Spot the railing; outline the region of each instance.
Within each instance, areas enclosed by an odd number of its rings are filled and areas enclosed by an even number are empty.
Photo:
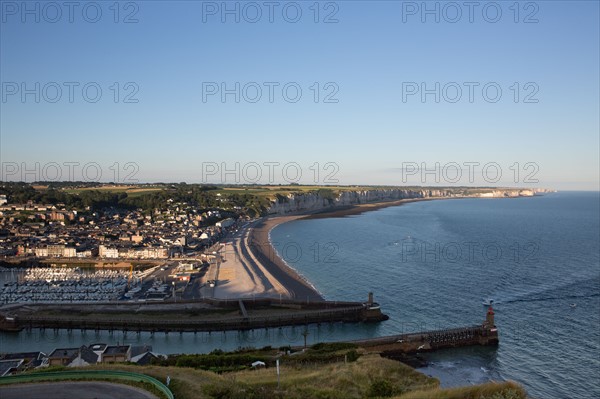
[[[432,343],[444,343],[456,340],[457,341],[469,341],[485,335],[487,330],[482,326],[471,326],[467,327],[435,330],[428,331],[407,333],[398,335],[350,341],[356,343],[376,345],[382,345],[406,342],[406,343],[420,341],[418,342],[432,341]]]
[[[135,382],[144,382],[150,384],[163,394],[169,399],[174,399],[174,396],[167,386],[155,378],[142,374],[119,371],[95,370],[85,370],[81,371],[42,372],[34,373],[29,373],[0,377],[0,385],[4,385],[20,383],[31,383],[47,381],[93,380],[117,380]]]

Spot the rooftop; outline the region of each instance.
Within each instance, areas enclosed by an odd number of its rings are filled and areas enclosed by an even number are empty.
[[[1,356],[0,359],[5,360],[29,359],[39,359],[46,356],[43,352],[30,352],[12,353],[8,353]]]
[[[89,345],[89,349],[90,349],[95,352],[102,352],[106,349],[107,345],[108,344],[100,343],[94,343]]]
[[[24,360],[22,359],[17,359],[15,360],[0,360],[0,377],[7,375],[12,369],[17,368],[22,364]]]
[[[104,355],[119,354],[126,354],[130,347],[131,346],[107,346],[104,351],[103,353]]]
[[[76,356],[79,352],[80,348],[56,348],[49,356],[49,358],[68,358]]]

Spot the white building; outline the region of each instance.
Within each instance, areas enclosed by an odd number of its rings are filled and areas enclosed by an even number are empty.
[[[65,247],[63,250],[63,257],[76,257],[76,248],[72,247]]]
[[[118,249],[114,248],[110,248],[100,244],[99,249],[99,256],[102,258],[117,258],[119,257],[119,253]]]
[[[225,227],[225,228],[229,227],[235,223],[235,220],[232,218],[226,218],[216,223],[216,226],[219,227]]]
[[[48,248],[46,247],[43,247],[39,248],[35,248],[35,256],[38,257],[47,257],[48,255]]]

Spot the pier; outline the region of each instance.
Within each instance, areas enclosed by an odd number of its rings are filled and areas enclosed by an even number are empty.
[[[483,346],[494,346],[499,344],[498,328],[495,325],[494,312],[491,306],[487,312],[485,321],[480,325],[449,329],[421,332],[376,338],[366,340],[352,341],[360,346],[372,351],[380,352],[382,356],[392,358],[402,354],[410,354],[420,352],[427,352],[447,348],[462,347],[478,345]]]
[[[380,322],[388,319],[370,293],[367,302],[351,302],[279,300],[270,298],[221,300],[217,299],[163,303],[109,302],[90,305],[82,304],[47,304],[7,305],[0,308],[0,331],[17,332],[25,329],[104,330],[110,331],[163,333],[176,332],[221,332],[235,330],[241,331],[266,328],[338,322]],[[406,354],[433,351],[438,349],[478,345],[493,346],[499,343],[498,329],[495,324],[493,308],[489,307],[483,324],[449,329],[419,332],[351,341],[371,352],[379,352],[383,356],[392,358]]]
[[[367,302],[302,301],[265,298],[259,299],[238,299],[232,300],[206,299],[198,301],[165,302],[153,303],[111,302],[92,304],[41,304],[11,305],[0,308],[0,331],[20,331],[24,329],[66,329],[122,331],[177,332],[206,332],[266,328],[334,322],[376,322],[387,320],[388,316],[382,313],[379,305],[373,303],[371,294]]]

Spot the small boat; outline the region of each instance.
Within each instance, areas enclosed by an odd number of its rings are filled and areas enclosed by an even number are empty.
[[[482,302],[484,306],[491,306],[493,303],[494,302],[493,299],[483,299],[483,302]]]
[[[577,307],[577,304],[573,303],[569,305],[571,306],[569,307],[573,308]]]

